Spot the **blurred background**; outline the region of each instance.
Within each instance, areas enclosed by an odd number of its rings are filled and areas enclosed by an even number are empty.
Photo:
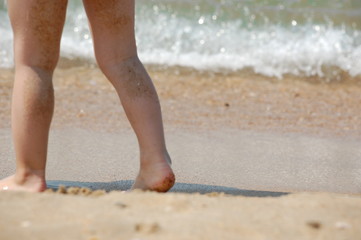
[[[270,77],[282,78],[287,74],[302,77],[316,76],[327,81],[340,81],[342,76],[355,77],[361,74],[361,1],[357,0],[210,0],[136,0],[136,34],[140,59],[147,65],[159,68],[182,67],[188,68],[192,71],[206,71],[228,73],[248,71]],[[67,20],[62,41],[61,55],[63,59],[90,62],[94,62],[92,42],[85,14],[80,0],[70,0],[68,8]],[[6,4],[4,0],[0,0],[0,67],[8,68],[13,66],[12,45],[12,35],[6,11]]]

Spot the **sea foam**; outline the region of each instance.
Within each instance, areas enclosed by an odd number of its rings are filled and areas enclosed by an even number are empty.
[[[238,4],[222,1],[185,1],[181,3],[171,0],[162,1],[138,1],[136,11],[136,34],[139,56],[145,64],[168,66],[181,66],[208,71],[240,71],[244,69],[251,69],[256,73],[268,76],[280,78],[286,74],[298,76],[338,77],[343,71],[352,76],[361,75],[361,13],[354,9],[320,8],[293,7],[289,5],[268,6],[258,0],[258,5],[248,3]],[[79,1],[69,2],[67,19],[62,40],[61,57],[71,59],[82,59],[86,61],[94,61],[94,56],[91,37],[85,13]],[[13,67],[12,34],[5,7],[0,10],[0,67]],[[323,16],[320,21],[318,14]],[[343,21],[345,16],[350,18]],[[293,1],[282,1],[288,3]]]

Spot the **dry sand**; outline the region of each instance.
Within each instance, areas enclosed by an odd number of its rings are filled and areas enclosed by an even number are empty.
[[[173,190],[178,193],[159,194],[153,193],[113,193],[97,197],[72,196],[57,194],[0,193],[0,239],[177,239],[361,239],[361,137],[361,117],[359,110],[361,99],[361,86],[352,80],[340,83],[323,83],[313,79],[267,79],[248,73],[226,75],[205,73],[193,73],[185,68],[164,71],[155,69],[151,70],[162,104],[168,147],[173,158],[178,181]],[[60,184],[110,190],[127,190],[137,171],[137,148],[136,141],[114,91],[97,68],[80,66],[72,68],[65,67],[58,69],[55,75],[56,106],[49,147],[48,176],[50,188]],[[13,75],[12,70],[0,70],[0,177],[4,177],[14,170],[10,128],[10,99]],[[208,194],[212,192],[223,192],[238,196]],[[305,192],[321,193],[294,193],[285,195],[279,192]]]
[[[361,233],[361,198],[343,195],[299,193],[275,198],[260,198],[232,197],[220,195],[178,194],[170,193],[166,194],[146,193],[119,193],[115,192],[99,197],[67,196],[56,194],[49,194],[1,193],[0,198],[0,237],[5,240],[20,239],[70,239],[99,240],[127,239],[131,240],[150,239],[265,239],[273,240],[306,239],[325,239],[329,240],[350,239],[360,239]]]

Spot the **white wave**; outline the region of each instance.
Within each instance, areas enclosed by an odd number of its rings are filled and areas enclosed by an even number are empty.
[[[214,15],[202,16],[195,20],[177,17],[167,14],[154,14],[149,16],[137,16],[137,25],[136,30],[139,54],[141,59],[147,64],[157,64],[171,66],[184,66],[204,70],[220,71],[225,69],[231,71],[237,71],[246,68],[251,68],[257,73],[281,78],[284,74],[292,74],[298,76],[325,76],[325,69],[332,69],[336,68],[347,72],[352,76],[361,75],[361,31],[340,27],[311,24],[300,26],[269,25],[262,27],[243,27],[241,19],[224,22],[218,22]],[[92,43],[85,14],[82,8],[76,8],[69,12],[62,40],[61,57],[72,58],[94,59]],[[0,67],[13,67],[12,35],[9,22],[5,12],[0,10]]]
[[[0,11],[0,67],[2,67],[9,68],[13,66],[13,45],[12,40],[13,42],[12,32],[10,28],[10,24],[7,15],[4,11]]]

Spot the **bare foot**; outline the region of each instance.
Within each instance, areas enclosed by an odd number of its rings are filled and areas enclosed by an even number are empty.
[[[41,192],[45,190],[46,186],[45,179],[41,177],[37,176],[28,176],[22,181],[18,181],[20,180],[16,179],[15,174],[4,179],[0,180],[0,191],[12,191],[33,192]]]
[[[134,184],[131,189],[135,189],[148,190],[159,192],[166,192],[172,188],[175,182],[175,176],[172,170],[171,166],[171,162],[169,156],[168,157],[167,161],[163,162],[145,165],[142,166]]]

